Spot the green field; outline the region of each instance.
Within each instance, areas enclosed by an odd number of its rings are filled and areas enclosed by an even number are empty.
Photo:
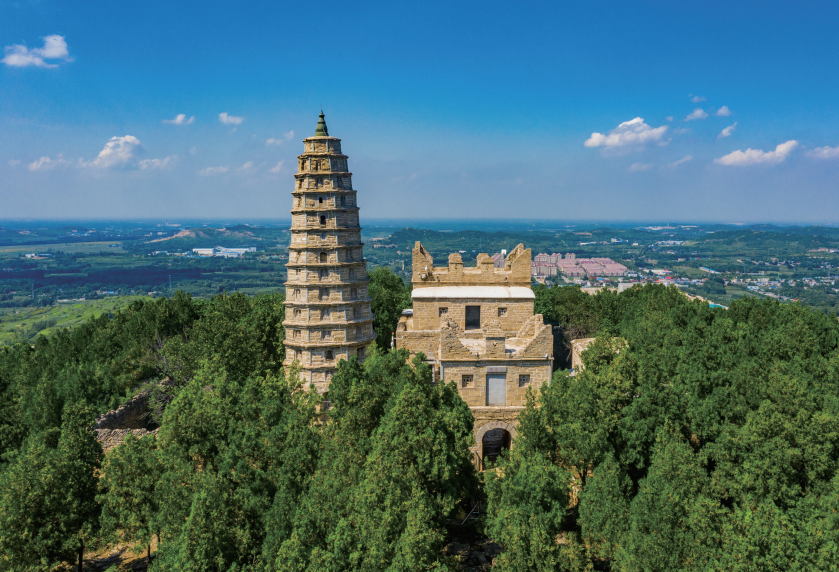
[[[47,307],[15,308],[0,309],[0,345],[7,345],[33,338],[39,334],[48,334],[64,328],[77,326],[92,318],[124,308],[134,301],[149,297],[143,296],[114,296],[105,299],[62,303]]]
[[[16,257],[22,254],[51,252],[63,252],[68,254],[83,253],[93,253],[107,251],[112,252],[116,251],[119,252],[119,249],[110,247],[109,245],[122,243],[116,241],[108,242],[86,242],[54,243],[41,245],[5,246],[0,246],[0,256],[12,256]]]

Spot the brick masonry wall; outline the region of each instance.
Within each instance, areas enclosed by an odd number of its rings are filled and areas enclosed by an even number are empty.
[[[415,288],[435,286],[458,285],[497,285],[530,287],[531,272],[531,251],[520,244],[515,247],[507,257],[503,268],[496,268],[494,260],[484,252],[477,255],[477,267],[464,267],[459,253],[450,254],[448,266],[438,267],[433,266],[433,256],[417,241],[413,250],[413,274],[412,281]]]
[[[397,331],[396,339],[395,343],[398,348],[407,348],[411,352],[412,356],[420,352],[431,358],[437,358],[440,339],[440,333],[432,331]]]
[[[478,407],[487,407],[486,398],[486,379],[488,366],[498,366],[499,362],[476,360],[472,362],[453,362],[441,361],[445,383],[453,381],[457,384],[460,395],[471,408]],[[551,370],[550,362],[545,360],[536,361],[504,362],[507,368],[506,377],[506,407],[524,406],[526,402],[526,393],[528,388],[538,391],[542,384],[550,382]],[[530,376],[530,382],[524,385],[519,385],[519,378],[522,374]],[[465,387],[462,382],[463,375],[472,375],[472,383]]]
[[[94,424],[94,429],[100,430],[133,429],[144,429],[148,426],[149,418],[147,407],[148,399],[148,395],[144,393],[140,393],[129,400],[116,409],[103,414],[98,417]]]
[[[500,321],[502,331],[507,332],[510,336],[514,336],[527,320],[532,319],[534,310],[534,299],[474,299],[452,298],[437,298],[433,299],[418,299],[414,301],[414,328],[418,330],[438,330],[441,326],[441,319],[450,319],[455,321],[461,329],[465,329],[465,306],[481,306],[481,323],[482,327],[489,319]],[[503,315],[499,315],[499,309],[505,309]],[[440,314],[440,309],[445,309],[444,315]]]
[[[159,429],[154,429],[152,432],[144,429],[94,429],[97,435],[96,439],[102,444],[103,452],[106,454],[113,449],[123,443],[128,434],[133,434],[136,438],[141,438],[147,435],[157,435]]]

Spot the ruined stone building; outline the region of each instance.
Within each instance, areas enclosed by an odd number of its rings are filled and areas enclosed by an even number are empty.
[[[408,349],[413,354],[424,353],[434,372],[435,380],[456,383],[461,396],[471,408],[475,419],[476,455],[478,464],[497,454],[499,445],[509,447],[516,434],[517,417],[524,408],[527,388],[538,390],[541,385],[550,381],[553,358],[553,338],[551,326],[544,324],[542,315],[534,315],[535,296],[530,287],[531,273],[531,251],[520,244],[507,255],[501,268],[488,254],[478,254],[476,267],[464,267],[460,253],[450,254],[448,267],[434,267],[432,255],[417,241],[413,250],[413,309],[405,311],[399,320],[395,337],[395,347]]]
[[[329,136],[323,113],[321,113],[314,136],[304,139],[304,153],[298,157],[298,169],[293,192],[292,219],[286,291],[285,342],[286,352],[285,367],[297,361],[301,368],[301,380],[315,384],[320,393],[325,393],[339,360],[357,356],[362,362],[368,347],[375,341],[366,266],[359,222],[359,210],[346,155],[342,154],[340,139]]]

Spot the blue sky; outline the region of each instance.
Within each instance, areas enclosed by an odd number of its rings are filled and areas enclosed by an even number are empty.
[[[159,217],[288,217],[295,161],[323,106],[331,134],[343,139],[364,217],[504,218],[822,223],[839,223],[839,50],[835,41],[839,7],[835,2],[642,2],[612,1],[532,3],[164,2],[0,1],[0,40],[4,49],[0,79],[0,218]]]

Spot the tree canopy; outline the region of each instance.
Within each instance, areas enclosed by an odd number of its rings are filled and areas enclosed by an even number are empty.
[[[687,300],[673,288],[649,286],[615,294],[600,294],[583,303],[598,318],[597,339],[583,354],[586,369],[571,376],[561,371],[531,399],[522,417],[515,453],[500,469],[515,479],[518,455],[549,458],[551,465],[571,471],[580,504],[569,512],[574,521],[563,524],[571,539],[586,547],[592,563],[608,561],[614,570],[798,570],[831,569],[836,566],[839,532],[832,508],[839,480],[839,322],[825,315],[794,304],[743,299],[726,310]],[[509,506],[506,495],[496,496],[492,517],[503,526]]]

